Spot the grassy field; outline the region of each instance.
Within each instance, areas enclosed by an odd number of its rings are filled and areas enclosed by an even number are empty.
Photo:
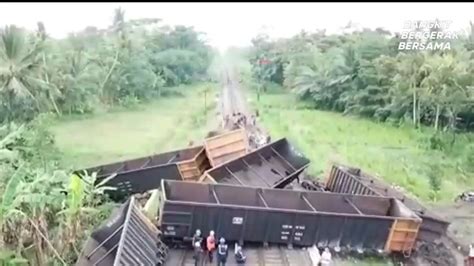
[[[130,110],[121,110],[85,117],[63,119],[54,123],[51,129],[55,135],[57,143],[64,156],[64,163],[75,168],[95,165],[182,148],[186,147],[190,141],[194,141],[197,146],[213,126],[211,121],[215,120],[215,99],[216,85],[204,84],[174,88],[168,90],[169,95],[158,99]],[[207,94],[207,114],[205,114],[204,99],[204,92],[207,87],[211,89]],[[173,92],[179,92],[181,95]]]
[[[250,94],[250,100],[254,108],[258,106],[260,113],[260,122],[272,135],[273,140],[285,136],[311,159],[310,173],[319,176],[326,172],[331,161],[335,161],[359,167],[369,172],[380,176],[391,183],[399,185],[409,192],[426,201],[433,200],[440,202],[452,201],[457,194],[473,184],[474,176],[463,170],[463,148],[468,142],[467,138],[474,139],[473,135],[460,135],[453,154],[448,155],[444,152],[428,149],[426,143],[433,132],[429,129],[417,130],[408,127],[400,128],[359,118],[345,116],[337,113],[318,111],[307,106],[290,94],[282,92],[275,92],[268,94],[263,94],[258,103],[254,94]],[[428,174],[433,172],[432,165],[439,165],[439,169],[433,174],[438,174],[442,181],[440,191],[434,195]]]

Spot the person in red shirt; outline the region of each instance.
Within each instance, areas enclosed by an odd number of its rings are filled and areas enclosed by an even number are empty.
[[[214,231],[211,230],[209,235],[207,238],[206,245],[207,243],[207,249],[208,253],[209,261],[211,264],[213,261],[213,255],[214,251],[216,248],[215,234]]]
[[[472,243],[470,246],[469,244],[469,252],[468,256],[465,260],[465,265],[468,266],[474,266],[474,247]]]

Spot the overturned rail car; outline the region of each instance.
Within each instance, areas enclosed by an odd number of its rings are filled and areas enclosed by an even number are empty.
[[[277,188],[283,188],[297,178],[305,168],[309,166],[310,161],[298,152],[294,148],[285,138],[283,138],[224,164],[208,170],[199,180],[203,182],[233,184],[247,186]]]
[[[349,250],[368,250],[376,252],[400,252],[409,253],[413,248],[421,219],[397,199],[384,197],[352,195],[322,192],[312,192],[250,187],[222,184],[210,184],[162,180],[162,202],[160,208],[160,223],[165,243],[189,239],[197,228],[206,234],[213,229],[218,237],[223,237],[228,241],[288,244],[299,246],[308,246],[313,245],[345,248]]]
[[[249,151],[248,142],[246,133],[245,129],[239,129],[230,131],[214,136],[207,138],[204,142],[204,146],[206,150],[206,154],[209,159],[210,165],[213,167],[220,165],[239,157],[244,155]]]
[[[81,254],[75,266],[110,266],[133,265],[163,265],[169,248],[159,239],[160,231],[142,214],[135,202],[135,198],[131,197],[127,202],[123,204],[119,210],[109,218],[107,222],[100,228],[92,233],[91,237],[87,241]]]
[[[340,193],[344,193],[360,195],[368,195],[392,197],[398,199],[421,217],[423,221],[417,239],[431,242],[446,234],[449,222],[443,219],[425,207],[417,201],[407,196],[393,188],[379,179],[361,171],[361,169],[340,165],[333,165],[330,171],[326,184],[327,189],[333,192]]]
[[[140,158],[118,162],[77,171],[75,172],[80,175],[84,170],[88,173],[97,172],[97,183],[112,175],[117,175],[108,181],[105,185],[116,187],[116,191],[109,192],[114,199],[123,199],[125,196],[136,193],[142,193],[146,191],[160,187],[160,183],[161,179],[184,180],[197,180],[210,166],[203,146],[198,146],[185,149],[168,152]]]

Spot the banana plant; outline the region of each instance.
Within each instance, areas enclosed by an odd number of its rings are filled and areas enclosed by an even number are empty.
[[[61,253],[65,252],[69,247],[74,251],[76,256],[80,253],[80,249],[76,247],[77,239],[81,236],[83,231],[87,228],[90,216],[98,213],[99,209],[96,208],[100,202],[100,199],[107,190],[113,190],[117,188],[104,186],[113,176],[109,177],[97,184],[96,185],[97,173],[95,172],[89,175],[85,170],[81,176],[74,174],[70,177],[68,186],[65,189],[67,195],[65,200],[63,203],[63,210],[57,213],[64,219],[64,226],[61,232],[61,240],[63,244],[63,248]]]

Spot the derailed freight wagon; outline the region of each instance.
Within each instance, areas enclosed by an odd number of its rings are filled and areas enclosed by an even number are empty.
[[[118,188],[116,191],[107,192],[115,199],[123,199],[130,194],[141,193],[154,189],[159,188],[162,179],[181,180],[196,180],[202,175],[204,171],[211,168],[203,145],[189,148],[124,161],[93,167],[75,172],[80,175],[85,171],[90,174],[96,171],[97,175],[97,184],[109,176],[116,175],[112,178],[104,185]]]
[[[211,166],[215,167],[237,158],[246,154],[249,150],[249,146],[245,129],[238,129],[236,130],[230,131],[214,136],[205,139],[204,144],[205,150]]]
[[[361,169],[340,165],[333,165],[330,171],[326,184],[326,188],[332,192],[353,194],[360,195],[366,195],[383,196],[397,198],[402,202],[410,209],[419,215],[423,219],[418,237],[419,240],[432,242],[446,234],[449,222],[443,219],[425,207],[417,201],[403,194],[377,178],[361,171]]]
[[[276,141],[231,161],[208,170],[200,179],[200,182],[232,184],[246,186],[280,188],[284,188],[301,174],[305,168],[309,166],[310,161],[302,155],[284,138]]]
[[[268,243],[308,246],[315,244],[321,247],[338,247],[349,250],[362,250],[374,252],[402,252],[408,255],[413,248],[421,219],[397,199],[382,197],[351,195],[321,192],[311,192],[217,184],[208,184],[162,180],[162,200],[160,212],[160,224],[165,243],[184,241],[192,236],[197,228],[206,234],[213,229],[218,237],[223,237],[228,241]]]
[[[110,266],[133,265],[163,265],[167,255],[168,249],[159,238],[160,233],[156,227],[144,216],[136,202],[135,198],[131,197],[128,201],[121,206],[100,228],[93,232],[85,244],[84,248],[79,257],[76,266]]]

